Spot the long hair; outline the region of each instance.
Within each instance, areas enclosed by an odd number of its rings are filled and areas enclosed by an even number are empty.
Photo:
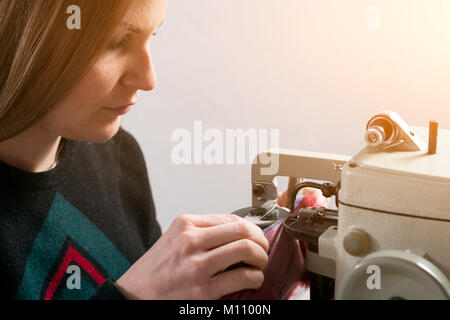
[[[41,120],[56,104],[64,99],[82,78],[100,55],[118,24],[126,12],[132,0],[0,0],[0,142],[11,138],[21,133]],[[67,8],[72,5],[77,5],[81,12],[81,29],[68,30],[67,19],[71,16],[67,12]]]

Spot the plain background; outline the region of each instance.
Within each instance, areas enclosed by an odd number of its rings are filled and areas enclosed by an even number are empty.
[[[427,126],[429,120],[438,120],[441,128],[450,128],[449,88],[450,80],[450,1],[426,0],[338,0],[201,0],[173,1],[169,3],[164,25],[151,42],[152,54],[159,81],[158,88],[151,92],[142,92],[140,101],[132,111],[122,118],[122,126],[134,135],[144,152],[158,218],[163,231],[167,230],[174,218],[181,214],[227,213],[251,205],[250,165],[174,165],[171,160],[171,152],[176,143],[170,140],[175,129],[185,128],[193,134],[194,120],[202,121],[204,129],[215,128],[223,132],[227,129],[280,129],[280,147],[301,150],[350,155],[361,145],[366,120],[383,109],[395,109],[410,125]]]

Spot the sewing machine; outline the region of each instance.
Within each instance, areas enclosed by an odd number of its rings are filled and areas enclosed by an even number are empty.
[[[252,207],[241,209],[236,212],[263,228],[281,219],[286,232],[296,239],[308,243],[306,261],[311,277],[311,299],[450,299],[450,130],[437,129],[437,122],[430,122],[430,128],[410,127],[394,111],[385,111],[374,116],[366,123],[365,146],[351,156],[288,150],[271,151],[279,154],[279,172],[275,175],[262,175],[261,170],[264,166],[257,157],[252,166]],[[292,214],[296,194],[304,187],[320,188],[326,197],[335,196],[337,209],[321,208],[302,208],[297,215]],[[274,182],[275,176],[320,180],[326,183],[306,181],[290,186],[290,199],[288,208],[279,207],[277,203],[278,190]]]

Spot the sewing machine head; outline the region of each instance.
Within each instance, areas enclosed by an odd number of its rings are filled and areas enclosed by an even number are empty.
[[[315,186],[329,193],[325,196],[337,196],[337,212],[320,209],[305,209],[297,215],[288,217],[293,208],[278,208],[277,203],[277,190],[274,181],[275,175],[261,175],[262,164],[256,160],[252,167],[252,208],[242,209],[239,213],[262,227],[283,218],[285,230],[293,237],[309,243],[306,260],[308,271],[335,283],[332,296],[319,298],[355,299],[450,299],[450,255],[446,252],[450,246],[450,150],[450,130],[439,130],[433,121],[428,128],[410,128],[395,112],[387,111],[373,116],[366,125],[366,146],[350,157],[337,155],[286,150],[279,150],[279,171],[276,176],[284,176],[327,181],[327,186],[319,184]],[[311,223],[315,223],[314,228],[318,234],[311,233]],[[298,184],[291,198],[302,188]]]

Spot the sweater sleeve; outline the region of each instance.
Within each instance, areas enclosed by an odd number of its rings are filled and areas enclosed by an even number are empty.
[[[95,293],[91,298],[91,300],[126,300],[126,299],[114,284],[113,280],[111,278],[107,278],[103,284],[99,287]]]
[[[136,222],[136,226],[139,234],[147,249],[151,247],[162,235],[161,228],[156,217],[156,209],[154,204],[152,191],[148,174],[148,171],[144,155],[140,146],[136,139],[125,129],[121,128],[117,138],[120,148],[129,152],[119,152],[118,163],[119,167],[124,169],[122,171],[126,170],[127,174],[121,176],[120,185],[123,190],[122,195],[122,201],[127,201],[134,210],[130,210],[130,214]],[[131,158],[128,153],[131,153],[136,156]]]

